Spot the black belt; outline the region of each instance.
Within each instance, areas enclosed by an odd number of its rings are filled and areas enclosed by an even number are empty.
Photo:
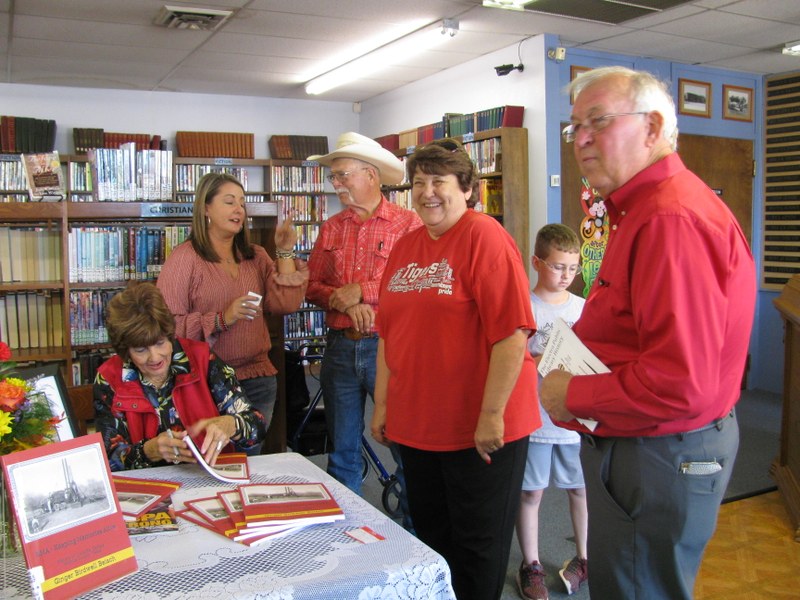
[[[377,338],[378,334],[373,332],[363,333],[351,327],[344,329],[329,329],[329,334],[338,335],[342,335],[352,341],[358,341],[364,339],[370,339]]]

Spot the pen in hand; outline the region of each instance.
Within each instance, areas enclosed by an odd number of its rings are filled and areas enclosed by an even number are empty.
[[[173,446],[173,451],[176,458],[176,460],[172,462],[178,463],[177,462],[179,461],[180,457],[180,453],[177,447],[178,446]],[[175,439],[173,432],[171,429],[167,428],[167,433],[170,438],[171,439]]]

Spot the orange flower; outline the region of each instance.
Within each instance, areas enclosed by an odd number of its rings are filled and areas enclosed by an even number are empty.
[[[0,382],[0,409],[9,412],[14,412],[24,402],[25,396],[25,386],[15,383],[20,380],[7,379]]]

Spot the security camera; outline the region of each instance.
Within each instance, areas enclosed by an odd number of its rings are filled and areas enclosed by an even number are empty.
[[[517,65],[507,64],[494,67],[496,72],[497,76],[504,76],[508,75],[511,71],[515,70],[519,70],[521,73],[524,69],[524,65],[521,63]]]

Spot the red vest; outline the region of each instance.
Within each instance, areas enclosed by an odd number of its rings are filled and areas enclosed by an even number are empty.
[[[220,414],[210,393],[207,382],[210,349],[206,342],[178,338],[179,342],[189,360],[190,372],[176,375],[172,398],[181,421],[187,429],[194,423],[201,419],[218,417]],[[145,397],[140,381],[122,381],[122,360],[118,355],[114,355],[102,364],[98,370],[106,380],[114,391],[114,398],[111,406],[113,417],[124,419],[128,427],[131,443],[135,444],[141,441],[150,439],[158,435],[161,423],[157,411]],[[203,442],[204,432],[194,440],[199,449]]]

